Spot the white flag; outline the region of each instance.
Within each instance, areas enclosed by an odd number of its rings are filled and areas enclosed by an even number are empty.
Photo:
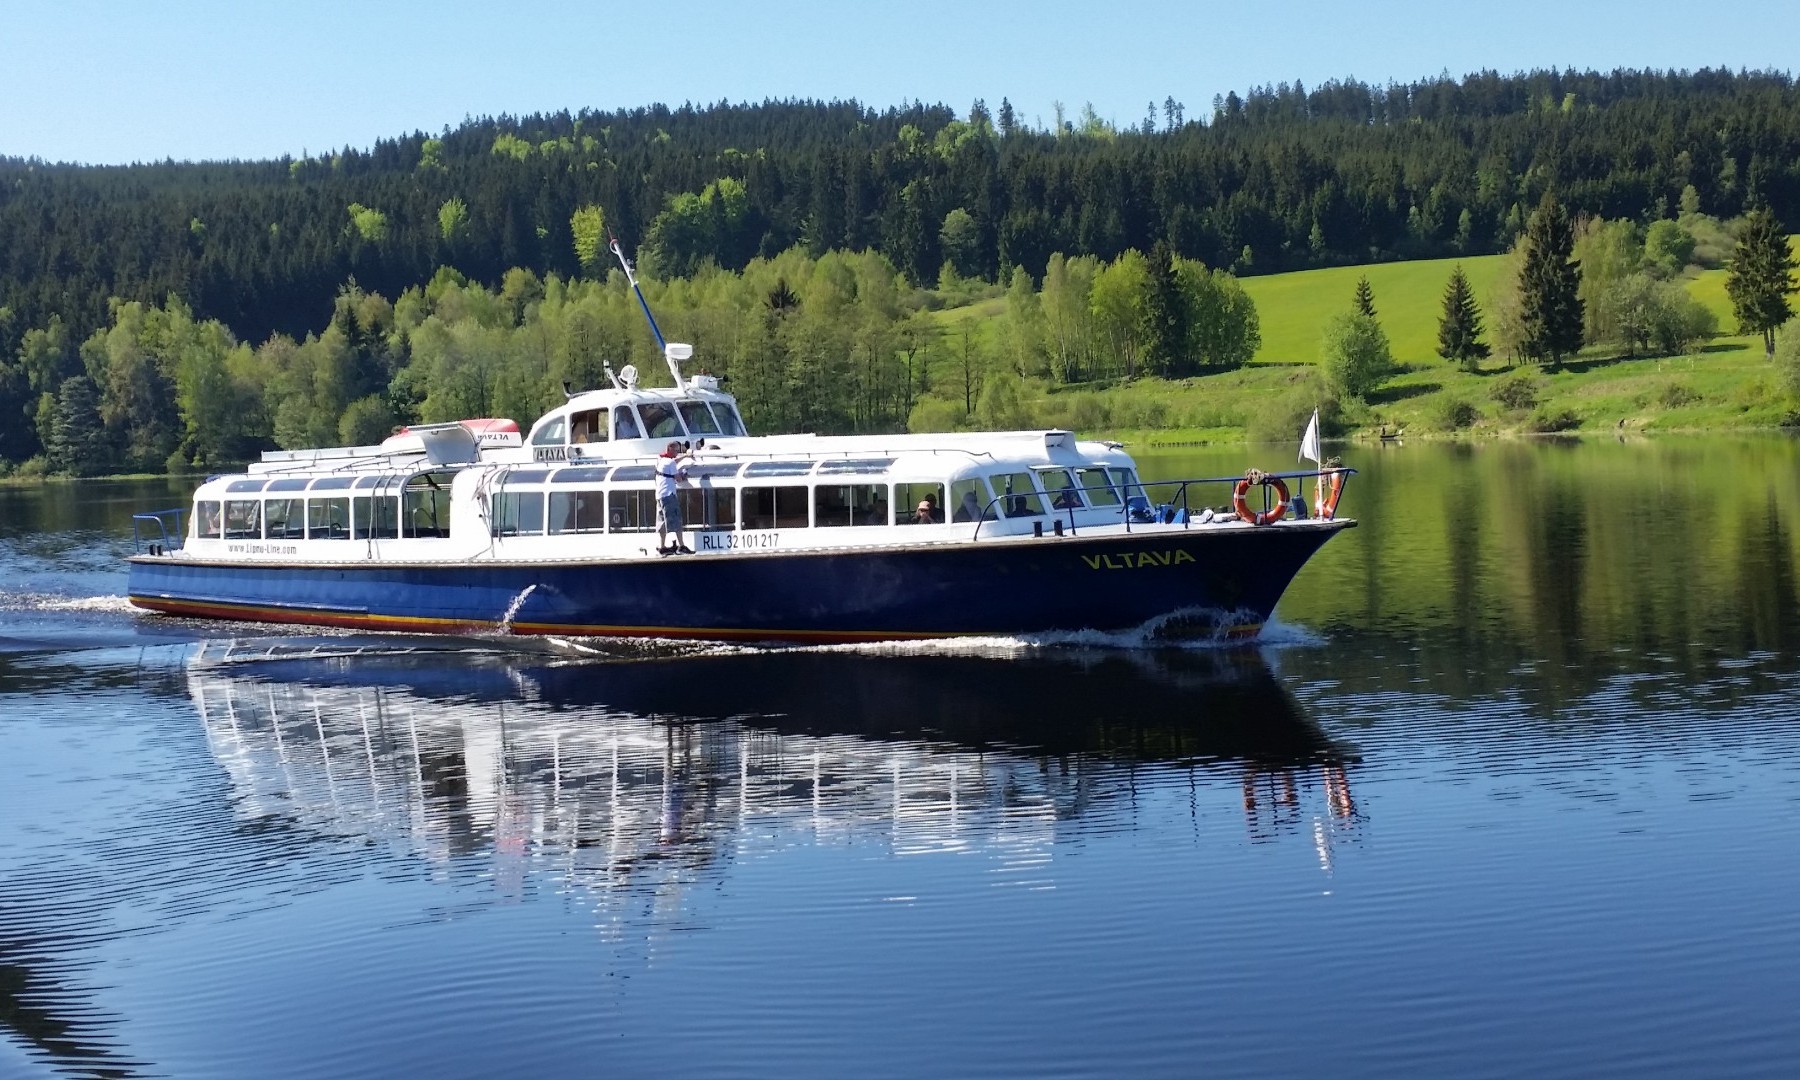
[[[1309,459],[1318,464],[1322,464],[1322,456],[1320,444],[1319,419],[1319,413],[1316,408],[1304,432],[1299,452],[1299,460],[1304,461]]]

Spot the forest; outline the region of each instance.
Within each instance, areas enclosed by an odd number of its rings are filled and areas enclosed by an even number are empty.
[[[1576,218],[1652,223],[1687,213],[1729,219],[1761,206],[1785,223],[1800,220],[1800,91],[1785,73],[1704,71],[1483,73],[1380,86],[1352,80],[1257,87],[1192,111],[1171,96],[1129,128],[1104,123],[1088,108],[1039,128],[1022,124],[1009,103],[870,109],[855,102],[790,101],[473,119],[453,129],[295,159],[93,167],[0,158],[0,462],[46,459],[75,470],[204,466],[267,448],[368,436],[396,423],[478,412],[533,413],[566,379],[592,386],[602,365],[647,355],[605,243],[615,233],[636,253],[654,301],[746,399],[746,412],[765,429],[888,430],[944,419],[948,401],[967,419],[1003,420],[1017,377],[1088,381],[1196,373],[1242,364],[1257,326],[1237,279],[1293,269],[1508,251],[1547,191]],[[1078,309],[1097,323],[1075,349],[1045,320],[1028,343],[963,340],[921,314],[983,283],[1030,323],[1028,292],[1042,313]],[[797,399],[783,388],[827,380],[832,400]],[[1161,330],[1124,329],[1149,317]]]

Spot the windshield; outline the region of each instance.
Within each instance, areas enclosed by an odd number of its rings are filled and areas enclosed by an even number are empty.
[[[713,402],[711,408],[724,436],[744,437],[747,433],[735,408],[730,404],[723,402]]]
[[[684,401],[679,403],[679,410],[690,432],[699,435],[722,434],[711,412],[703,402]]]

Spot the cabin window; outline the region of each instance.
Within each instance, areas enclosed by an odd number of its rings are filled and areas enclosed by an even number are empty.
[[[412,538],[444,538],[450,535],[450,488],[452,473],[423,473],[409,480],[402,496],[402,521],[405,536]]]
[[[352,500],[353,539],[394,539],[398,537],[399,499],[391,496],[358,496]]]
[[[713,480],[734,478],[742,467],[734,462],[725,463],[692,464],[686,469],[689,481],[703,487],[710,487]]]
[[[1090,467],[1077,470],[1077,475],[1088,503],[1093,506],[1114,506],[1120,503],[1118,491],[1113,486],[1106,469],[1099,467]]]
[[[511,470],[506,474],[505,479],[508,484],[533,484],[545,482],[550,475],[548,469],[525,469],[523,470]]]
[[[193,536],[197,538],[219,538],[222,534],[222,503],[218,501],[197,501],[192,519]]]
[[[1145,499],[1148,503],[1147,495],[1134,470],[1127,468],[1112,468],[1110,470],[1115,485],[1122,493],[1127,503],[1133,498]]]
[[[1045,512],[1030,472],[1017,472],[996,475],[991,479],[1002,498],[1000,504],[1003,516],[1013,518],[1040,516]]]
[[[611,468],[604,466],[583,466],[558,470],[550,481],[556,484],[603,483],[606,479]]]
[[[1049,497],[1051,509],[1062,510],[1080,508],[1085,505],[1080,492],[1070,472],[1065,469],[1050,469],[1035,471],[1040,483]]]
[[[265,502],[264,517],[264,536],[268,539],[305,539],[305,520],[304,499],[270,499]]]
[[[814,506],[814,523],[820,527],[889,525],[886,485],[820,485],[815,489]]]
[[[383,486],[401,480],[396,476],[364,476],[357,479],[355,486],[358,490]]]
[[[493,496],[490,515],[491,535],[498,536],[536,535],[544,533],[545,494],[537,491],[503,491]]]
[[[227,493],[255,492],[263,490],[267,481],[259,479],[242,479],[229,482],[227,489]]]
[[[311,490],[335,490],[352,488],[355,478],[348,476],[332,476],[319,478],[311,483]]]
[[[622,466],[616,469],[612,476],[613,482],[638,481],[653,480],[656,474],[654,466],[646,465],[639,466]]]
[[[266,490],[271,492],[286,491],[304,491],[310,482],[308,478],[283,478],[271,481],[267,486]]]
[[[735,408],[730,404],[723,402],[715,402],[711,404],[711,409],[719,426],[721,434],[726,436],[741,437],[746,436],[746,430]]]
[[[541,446],[562,445],[566,442],[567,417],[559,415],[544,423],[532,436],[531,441],[534,446]]]
[[[790,528],[805,528],[809,525],[808,504],[808,490],[804,487],[775,487],[745,488],[742,493],[743,513],[743,528],[747,530]]]
[[[820,475],[843,474],[883,474],[893,463],[893,458],[868,458],[866,459],[836,460],[821,462],[817,470]]]
[[[806,475],[811,472],[813,465],[812,461],[766,461],[751,463],[744,468],[743,475],[749,477]]]
[[[548,496],[548,520],[549,532],[556,534],[605,532],[606,526],[605,497],[601,491],[555,491]]]
[[[570,437],[570,442],[575,444],[586,443],[598,443],[608,441],[606,409],[594,409],[575,413],[572,418]]]
[[[310,539],[350,539],[350,518],[349,499],[345,497],[309,499],[307,503],[307,534]]]
[[[680,418],[673,403],[661,401],[640,403],[639,410],[647,437],[654,438],[678,438],[685,434]]]
[[[613,532],[642,532],[654,530],[656,518],[654,489],[637,489],[633,490],[615,490],[608,494],[608,516],[609,530]]]
[[[679,403],[679,412],[689,431],[697,435],[716,435],[721,434],[720,428],[704,402],[684,401]]]
[[[736,489],[731,487],[714,488],[709,485],[701,487],[688,487],[677,491],[684,527],[691,529],[730,529],[736,527]]]
[[[894,485],[895,495],[893,502],[897,524],[939,524],[946,521],[944,491],[943,485],[936,483],[903,483]],[[925,504],[929,509],[921,510],[921,504]]]
[[[985,480],[979,477],[953,481],[951,488],[951,501],[954,507],[951,520],[955,522],[974,522],[978,520],[993,520],[996,515],[990,504],[992,496]]]
[[[227,539],[261,539],[262,503],[258,500],[245,500],[225,502],[225,513],[224,534]]]
[[[619,440],[638,439],[642,437],[640,427],[635,413],[629,405],[619,405],[613,409],[614,438]]]

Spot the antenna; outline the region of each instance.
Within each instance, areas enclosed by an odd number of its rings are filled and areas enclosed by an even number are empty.
[[[609,363],[603,363],[603,370],[615,390],[621,389],[619,377],[614,373]]]
[[[632,266],[623,253],[617,238],[609,234],[610,248],[619,261],[630,284],[638,300],[660,349],[666,348],[667,343],[641,291]]]
[[[616,237],[609,234],[610,249],[617,258],[640,305],[672,375],[677,391],[684,385],[680,363],[692,356],[692,345],[668,342],[664,337],[650,309],[638,283],[631,263],[624,255]]]

